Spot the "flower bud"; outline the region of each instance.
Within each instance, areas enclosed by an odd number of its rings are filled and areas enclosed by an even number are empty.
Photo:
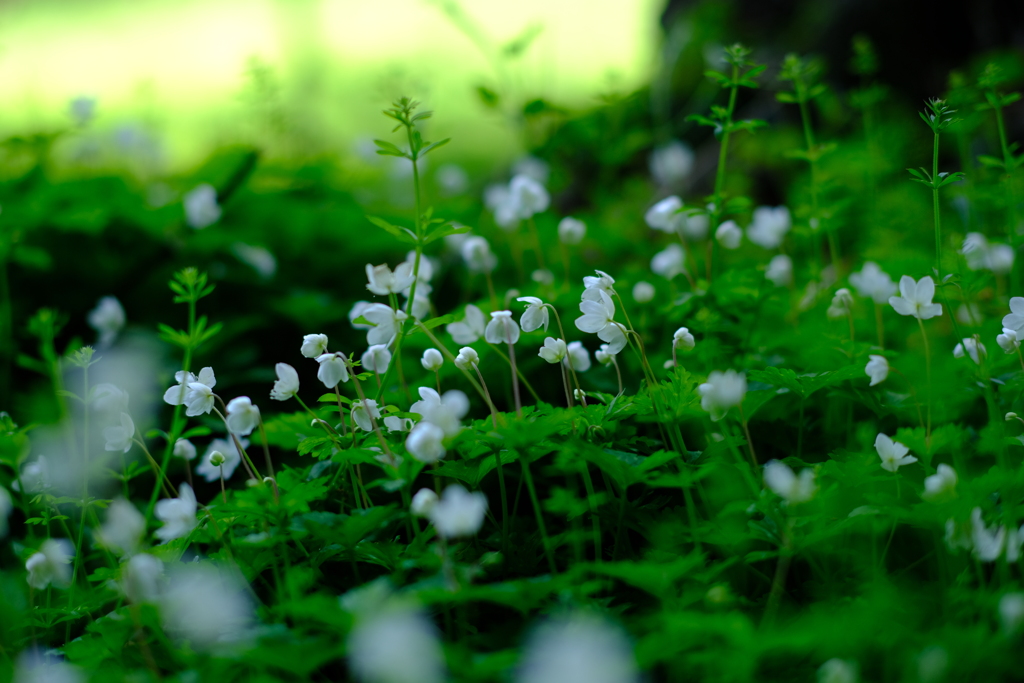
[[[456,357],[454,362],[457,367],[464,370],[477,367],[479,363],[479,356],[473,348],[464,346]]]
[[[214,450],[211,454],[209,458],[210,464],[215,467],[218,467],[224,464],[227,458],[219,451]]]
[[[1018,419],[1018,414],[1014,412],[1007,412],[1005,415],[1005,419],[1006,421],[1010,421],[1014,419]]]
[[[421,363],[424,369],[431,372],[436,372],[443,364],[443,356],[436,348],[429,348],[424,351],[421,359]]]

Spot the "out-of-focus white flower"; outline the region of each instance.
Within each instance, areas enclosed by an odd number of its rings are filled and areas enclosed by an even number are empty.
[[[457,344],[465,345],[470,344],[475,342],[484,335],[486,325],[486,321],[484,315],[480,309],[472,304],[468,304],[465,309],[465,315],[463,321],[447,324],[446,330]]]
[[[580,243],[584,238],[586,234],[586,225],[580,220],[573,217],[565,217],[559,222],[558,229],[558,235],[561,242],[566,245],[575,245]]]
[[[675,332],[673,336],[673,348],[681,350],[692,350],[695,346],[695,340],[691,332],[685,327],[680,327]]]
[[[243,263],[249,266],[263,279],[269,279],[276,273],[278,265],[276,257],[267,248],[260,246],[247,244],[242,242],[236,242],[231,245],[231,252]]]
[[[746,233],[748,240],[766,249],[775,249],[781,245],[785,236],[791,228],[791,217],[788,208],[784,206],[774,207],[762,206],[756,208],[753,213],[753,220]]]
[[[375,420],[380,418],[381,416],[377,402],[373,399],[366,399],[353,402],[351,410],[351,417],[359,428],[368,432],[374,428],[370,418]]]
[[[455,358],[454,363],[458,368],[465,370],[478,367],[479,361],[479,356],[475,350],[471,347],[463,347]]]
[[[128,412],[129,394],[113,384],[109,383],[103,383],[95,385],[92,390],[91,404],[94,410],[101,413],[107,413],[118,414],[122,412]]]
[[[685,251],[681,245],[677,243],[672,243],[663,250],[655,254],[650,263],[651,272],[671,280],[675,276],[686,272],[685,259]]]
[[[602,344],[595,353],[596,360],[603,365],[609,365],[615,362],[615,358],[616,354],[610,350],[609,344]]]
[[[26,563],[28,585],[38,590],[44,589],[51,584],[59,588],[66,588],[70,585],[72,574],[70,563],[74,554],[74,547],[71,542],[66,539],[51,539],[44,541],[37,552],[30,556]]]
[[[649,166],[652,177],[659,186],[669,186],[674,185],[685,179],[691,172],[694,161],[694,154],[689,146],[678,140],[672,140],[668,144],[655,148],[652,152],[649,159]]]
[[[479,492],[470,493],[460,485],[454,484],[445,489],[440,500],[430,510],[429,517],[439,535],[449,539],[473,535],[477,533],[482,525],[487,507],[487,500],[483,493]]]
[[[352,327],[356,329],[368,330],[373,329],[373,324],[361,323],[354,322],[361,317],[367,308],[373,305],[382,305],[360,300],[356,302],[353,305],[348,314],[348,318]]]
[[[900,297],[890,296],[889,302],[899,315],[910,316],[923,320],[942,315],[942,305],[931,302],[935,292],[934,282],[930,276],[926,276],[915,282],[913,278],[903,275],[899,283]]]
[[[710,219],[707,213],[692,213],[684,217],[680,227],[680,231],[684,237],[691,241],[698,241],[706,238],[708,234],[710,226]]]
[[[443,442],[446,433],[439,427],[424,420],[417,424],[410,432],[405,444],[408,451],[416,460],[426,463],[434,463],[445,457],[446,451]]]
[[[1007,328],[1003,328],[1002,334],[996,336],[997,343],[1007,354],[1011,354],[1017,351],[1020,347],[1021,341],[1018,337],[1017,331]]]
[[[836,658],[827,661],[818,669],[817,676],[818,683],[857,683],[858,679],[857,670],[854,663]]]
[[[421,387],[417,390],[422,399],[412,404],[409,412],[421,415],[423,421],[431,423],[441,428],[448,437],[456,436],[461,429],[460,420],[469,412],[469,398],[462,392],[458,390],[448,391],[442,396],[429,387]]]
[[[226,424],[230,432],[239,436],[248,436],[260,423],[260,412],[258,406],[254,405],[249,397],[241,396],[233,399],[226,404],[227,414]]]
[[[532,179],[538,183],[542,184],[546,184],[548,180],[550,172],[549,164],[540,158],[530,155],[524,155],[516,160],[512,166],[512,175],[522,175]]]
[[[614,321],[615,307],[609,295],[604,290],[595,288],[597,299],[585,299],[580,304],[580,310],[584,314],[575,320],[576,327],[585,333],[596,333],[601,340],[607,342],[614,353],[618,353],[626,346],[627,342],[624,326]]]
[[[380,373],[385,373],[392,358],[392,354],[385,345],[380,344],[371,346],[367,351],[362,354],[361,361],[362,366],[365,370]]]
[[[977,339],[972,337],[963,339],[962,342],[957,344],[954,348],[953,354],[955,358],[961,358],[968,355],[975,364],[980,364],[980,358],[987,355],[987,350],[984,345],[980,343]]]
[[[897,286],[889,275],[880,269],[877,263],[869,261],[865,263],[861,271],[850,275],[849,280],[861,296],[871,298],[877,305],[884,305],[897,292]]]
[[[1001,525],[991,530],[984,524],[981,508],[975,507],[972,511],[971,519],[972,529],[971,538],[975,555],[983,562],[992,562],[996,560],[1005,552],[1006,559],[1010,564],[1014,563],[1019,559],[1021,546],[1024,541],[1024,528],[1019,529],[1013,528],[1007,529]]]
[[[106,440],[105,450],[110,451],[121,451],[127,453],[130,449],[132,445],[135,432],[135,427],[131,417],[126,413],[121,413],[120,418],[120,425],[107,427],[103,431],[103,435]]]
[[[211,440],[195,470],[196,474],[202,477],[208,482],[213,482],[218,480],[222,477],[228,481],[241,463],[241,456],[233,440],[218,439]],[[211,461],[213,453],[220,453],[225,461],[220,465],[213,465]],[[243,438],[238,441],[243,449],[248,447],[249,441]]]
[[[217,650],[246,640],[254,620],[254,609],[237,572],[219,568],[209,563],[181,564],[169,573],[167,587],[160,600],[160,610],[165,629],[174,637],[189,641],[192,648],[202,651]]]
[[[326,353],[328,345],[328,339],[327,335],[321,334],[308,334],[304,336],[300,351],[303,356],[307,358],[315,358]]]
[[[743,233],[735,221],[730,220],[724,222],[716,229],[715,238],[723,248],[731,250],[737,249],[741,244]]]
[[[435,179],[444,196],[456,196],[464,194],[469,189],[469,176],[463,168],[456,164],[450,163],[446,163],[438,167],[435,173]]]
[[[195,459],[197,452],[195,445],[187,439],[178,439],[175,443],[172,453],[175,457],[179,457],[189,461]]]
[[[397,335],[399,324],[408,318],[407,314],[400,310],[396,311],[388,305],[380,303],[376,303],[363,308],[362,317],[371,323],[372,327],[367,334],[367,342],[370,346],[379,344],[389,345]]]
[[[876,437],[874,445],[877,452],[882,462],[881,465],[883,469],[895,473],[900,466],[911,464],[918,461],[916,457],[909,455],[909,448],[902,443],[896,442],[883,433],[879,433]]]
[[[585,372],[591,368],[591,360],[588,351],[580,341],[573,341],[566,346],[566,356],[561,360],[566,367],[570,367],[577,372]]]
[[[178,488],[179,498],[159,500],[156,504],[154,511],[156,517],[163,522],[163,526],[154,532],[156,536],[164,542],[187,536],[197,525],[196,513],[198,508],[197,500],[191,486],[183,482]]]
[[[792,261],[789,256],[782,254],[778,254],[771,259],[766,267],[765,278],[778,287],[783,287],[788,286],[792,283],[793,275],[793,270]]]
[[[410,510],[413,515],[423,517],[427,516],[439,499],[437,495],[433,490],[426,488],[421,488],[413,497]]]
[[[516,211],[520,219],[527,219],[546,210],[550,203],[550,197],[543,185],[536,180],[525,175],[520,174],[513,177],[509,185],[509,201],[516,207]]]
[[[172,405],[179,405],[186,404],[190,385],[194,383],[199,383],[211,389],[216,386],[216,380],[214,372],[211,367],[204,367],[197,376],[190,372],[179,371],[175,373],[175,380],[177,384],[172,386],[164,392],[163,401]]]
[[[869,356],[869,361],[865,367],[865,373],[871,380],[868,386],[874,386],[882,382],[887,378],[889,371],[889,365],[887,360],[884,356],[873,354]]]
[[[644,281],[639,281],[634,286],[632,292],[633,297],[636,302],[642,304],[648,303],[653,300],[656,294],[655,288],[651,283]]]
[[[1003,328],[1015,330],[1019,337],[1024,330],[1024,297],[1011,297],[1009,304],[1011,313],[1005,316],[1002,321]]]
[[[527,307],[520,320],[520,324],[523,332],[532,332],[542,327],[547,331],[549,320],[549,313],[547,307],[539,297],[519,297],[515,300],[527,303]]]
[[[20,484],[24,486],[25,493],[36,493],[44,491],[48,489],[52,486],[48,462],[46,456],[40,455],[35,461],[27,463],[22,467],[20,475]],[[12,488],[17,491],[20,490],[19,481],[12,482]],[[6,515],[0,515],[0,525],[6,519]],[[0,533],[0,538],[4,535]]]
[[[707,382],[699,385],[698,390],[702,397],[701,404],[703,409],[710,413],[713,421],[721,420],[731,407],[740,405],[744,399],[747,388],[746,376],[731,369],[724,372],[713,371],[709,374]]]
[[[827,311],[827,316],[832,319],[840,318],[849,315],[852,310],[853,298],[849,290],[845,288],[840,288],[835,294],[831,303]]]
[[[560,362],[565,358],[567,351],[567,347],[564,340],[551,337],[545,337],[544,344],[540,349],[538,355],[547,362],[553,364]]]
[[[203,183],[196,187],[184,197],[184,209],[188,225],[197,230],[205,228],[218,221],[223,213],[217,202],[217,191],[212,185]]]
[[[488,343],[495,344],[513,344],[517,343],[520,337],[520,330],[519,326],[512,317],[512,312],[507,310],[502,311],[495,311],[490,314],[492,319],[487,325],[485,329],[485,339]]]
[[[966,303],[959,306],[956,313],[957,321],[965,325],[978,326],[983,319],[980,309],[976,303]]]
[[[764,482],[771,490],[781,497],[789,504],[798,504],[811,500],[817,491],[814,471],[810,468],[804,468],[798,477],[788,465],[777,460],[772,460],[764,466]]]
[[[1014,635],[1019,632],[1024,625],[1024,593],[1009,593],[1002,596],[999,603],[998,609],[1001,625],[1004,632],[1009,635]]]
[[[116,297],[110,296],[104,296],[98,302],[97,306],[89,312],[87,319],[88,323],[99,335],[96,347],[103,348],[109,347],[126,324],[126,314],[124,308]]]
[[[299,378],[296,370],[290,365],[283,363],[277,363],[275,367],[276,374],[278,378],[275,382],[270,395],[271,399],[282,401],[286,400],[296,395],[299,389]]]
[[[937,502],[954,496],[958,478],[954,469],[946,464],[939,464],[937,468],[936,474],[926,477],[924,481],[924,491],[922,494],[922,498],[928,501]]]
[[[96,98],[88,96],[79,96],[72,99],[69,104],[69,111],[76,126],[83,127],[92,121],[95,115],[97,102]]]
[[[120,586],[129,601],[135,604],[146,603],[155,604],[159,599],[164,571],[163,562],[154,556],[146,553],[142,553],[133,556],[123,567]]]
[[[392,604],[384,604],[373,610],[367,610],[356,621],[347,641],[348,663],[355,679],[363,683],[441,683],[444,679],[444,657],[435,626],[420,611],[395,600]]]
[[[0,486],[0,538],[6,537],[9,529],[8,524],[8,518],[13,509],[13,501],[11,495],[4,487]]]
[[[14,673],[13,683],[84,683],[86,677],[80,669],[64,662],[55,655],[55,651],[42,652],[37,650],[25,650],[18,658]]]
[[[661,200],[652,206],[645,214],[645,221],[650,228],[673,234],[678,231],[686,219],[681,212],[684,204],[679,197],[674,195]]]
[[[346,356],[342,353],[326,353],[316,357],[319,366],[317,376],[327,389],[334,389],[339,383],[348,381],[350,377],[348,367],[348,362]]]
[[[367,288],[371,293],[381,296],[400,293],[411,285],[414,279],[413,268],[412,264],[406,261],[399,264],[393,273],[387,263],[375,266],[367,263],[365,268],[368,282]]]
[[[997,274],[1006,274],[1012,269],[1014,258],[1014,249],[1006,244],[990,244],[985,236],[979,233],[973,232],[965,236],[961,251],[964,255],[968,267],[972,270],[989,270]]]
[[[519,683],[637,683],[640,678],[631,644],[623,630],[596,615],[584,612],[554,618],[540,625],[528,639],[515,680]]]
[[[423,368],[429,372],[436,372],[442,367],[444,360],[442,354],[436,348],[427,348],[424,352],[421,358],[421,364]]]
[[[103,546],[120,552],[125,555],[133,555],[137,551],[146,527],[145,519],[132,503],[120,498],[111,502],[107,509],[106,521],[95,534],[96,538]]]

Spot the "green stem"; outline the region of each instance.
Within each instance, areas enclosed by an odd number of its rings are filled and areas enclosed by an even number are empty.
[[[941,260],[941,222],[939,198],[939,191],[937,187],[933,187],[932,193],[933,197],[933,208],[936,256],[936,272],[940,285],[942,281]],[[933,154],[932,183],[938,182],[938,169],[939,143],[940,137],[937,129],[933,136]]]
[[[536,492],[526,455],[525,454],[520,457],[520,461],[524,479],[534,510],[537,522],[542,538],[543,546],[552,576],[557,575],[557,567],[554,559],[550,541],[544,521],[540,504]]]
[[[724,198],[723,193],[730,132],[738,91],[739,67],[734,64],[732,68],[732,82],[726,116],[726,122],[723,130],[717,167],[713,197],[714,209],[711,215],[709,229],[711,234],[710,239],[712,250],[710,261],[707,265],[706,274],[709,282],[712,280],[718,264],[718,244],[714,234],[724,213]]]

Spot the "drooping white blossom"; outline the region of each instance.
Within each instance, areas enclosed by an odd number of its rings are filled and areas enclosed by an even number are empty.
[[[741,244],[743,233],[735,221],[729,220],[719,225],[715,232],[715,238],[723,248],[731,250],[737,249]]]
[[[654,204],[645,214],[645,221],[650,228],[673,234],[678,231],[685,219],[681,211],[683,207],[683,201],[677,196],[670,196]]]
[[[105,450],[110,451],[121,451],[127,453],[130,449],[133,443],[135,432],[135,425],[130,416],[126,413],[120,413],[120,425],[107,427],[103,431],[103,435],[106,440]]]
[[[290,365],[283,363],[277,363],[275,367],[276,374],[278,378],[274,384],[270,396],[272,399],[282,401],[287,400],[296,395],[299,389],[299,379],[297,371]]]
[[[651,271],[655,274],[670,280],[676,276],[686,272],[685,257],[685,251],[681,245],[677,243],[672,243],[663,250],[655,254],[650,263]]]
[[[429,518],[439,535],[448,539],[464,537],[476,534],[482,526],[487,507],[487,498],[479,491],[471,493],[460,485],[454,483],[445,489],[440,499],[429,512]]]
[[[348,382],[350,375],[348,367],[348,361],[345,354],[339,352],[335,353],[326,353],[316,357],[319,366],[317,376],[320,381],[329,389],[335,388],[339,383]]]
[[[673,140],[668,143],[654,149],[649,158],[649,167],[652,177],[659,186],[669,186],[677,184],[686,178],[691,172],[694,162],[694,153],[689,146],[678,140]]]
[[[862,297],[871,298],[877,305],[884,305],[897,292],[897,285],[888,274],[881,270],[877,263],[868,260],[859,272],[854,273],[849,276],[849,281]]]
[[[367,333],[367,345],[390,345],[397,335],[399,324],[407,319],[408,315],[402,310],[395,311],[388,304],[376,303],[363,308],[362,317],[371,323],[372,327]]]
[[[936,474],[926,477],[924,481],[924,491],[921,498],[933,502],[937,502],[954,496],[958,478],[954,469],[948,465],[944,464],[938,464]]]
[[[418,390],[421,399],[410,406],[410,412],[421,415],[423,422],[428,422],[441,428],[447,437],[455,437],[461,430],[461,420],[469,411],[469,400],[465,393],[456,389],[445,392],[443,396],[433,389],[421,386]]]
[[[231,433],[240,436],[248,436],[260,424],[260,412],[258,406],[254,405],[249,397],[241,396],[233,399],[226,404],[227,414],[226,424]]]
[[[179,498],[158,500],[154,509],[155,515],[164,525],[153,533],[164,542],[187,536],[197,525],[196,513],[198,508],[197,500],[191,486],[183,482],[178,488]]]
[[[254,606],[244,587],[242,578],[237,570],[218,567],[209,562],[181,564],[168,573],[167,587],[160,599],[160,612],[165,629],[172,637],[188,641],[192,648],[199,651],[214,651],[241,644],[249,638],[254,619]]]
[[[446,330],[457,344],[466,345],[473,343],[480,339],[484,335],[486,324],[486,320],[482,311],[473,304],[468,304],[465,309],[465,315],[463,321],[447,324]]]
[[[374,428],[371,419],[380,419],[381,416],[377,402],[373,399],[366,399],[353,402],[351,410],[351,416],[353,420],[360,429],[369,432]]]
[[[560,220],[558,227],[558,235],[562,244],[569,245],[575,245],[581,243],[586,234],[586,225],[581,220],[567,216]]]
[[[188,225],[197,230],[205,228],[218,221],[223,213],[217,202],[217,191],[212,185],[204,183],[197,186],[186,195],[183,203]]]
[[[434,505],[438,502],[439,498],[432,489],[422,488],[413,496],[411,503],[410,511],[413,515],[421,517],[427,516]]]
[[[553,364],[561,362],[565,358],[567,351],[567,347],[564,340],[551,337],[545,337],[544,344],[540,349],[538,355],[547,362]]]
[[[656,294],[656,289],[651,283],[644,281],[639,281],[633,286],[632,294],[635,301],[640,304],[644,304],[648,303],[654,299]]]
[[[128,600],[134,604],[148,603],[153,604],[157,603],[162,592],[162,582],[164,575],[164,569],[163,562],[155,556],[145,553],[133,555],[130,560],[122,566],[122,573],[120,586]]]
[[[503,310],[490,313],[492,319],[487,325],[485,329],[485,340],[491,344],[513,344],[517,343],[520,337],[520,330],[519,326],[512,317],[512,312],[508,310]]]
[[[845,288],[840,288],[835,294],[831,303],[826,313],[828,317],[832,319],[844,317],[851,314],[853,303],[853,298],[849,290]]]
[[[585,372],[589,370],[591,366],[591,361],[588,350],[583,345],[581,341],[573,341],[568,344],[566,348],[566,354],[562,361],[566,367],[570,367],[577,372]]]
[[[997,344],[1003,349],[1005,353],[1010,354],[1014,353],[1021,347],[1021,341],[1016,330],[1007,328],[1003,328],[1002,333],[996,337]]]
[[[454,364],[459,368],[465,370],[478,367],[479,363],[479,354],[471,347],[462,347],[454,360]]]
[[[384,344],[372,345],[361,357],[361,365],[365,370],[377,373],[385,373],[391,361],[392,355],[389,349]]]
[[[197,450],[194,444],[187,439],[178,439],[175,443],[172,453],[175,457],[179,457],[187,461],[192,461],[197,455]]]
[[[765,271],[765,277],[777,287],[786,287],[793,283],[793,267],[791,258],[784,254],[777,254],[769,262]]]
[[[547,209],[550,203],[550,195],[540,182],[528,176],[522,174],[514,176],[509,185],[509,200],[515,208],[518,217],[525,220],[530,218],[537,213],[541,213]]]
[[[615,307],[611,298],[604,290],[594,288],[597,293],[596,299],[584,299],[580,304],[581,316],[575,320],[575,326],[583,332],[597,334],[599,338],[609,344],[614,353],[619,353],[627,344],[624,326],[614,321]]]
[[[539,626],[527,640],[515,679],[517,683],[638,683],[641,679],[631,643],[622,629],[593,613],[574,613],[553,618]]]
[[[303,356],[307,358],[315,358],[327,352],[328,340],[327,335],[321,334],[309,334],[304,336],[300,351]]]
[[[126,316],[124,308],[116,297],[106,296],[100,299],[96,307],[89,312],[87,319],[89,324],[100,335],[96,345],[100,348],[109,347],[126,324]]]
[[[426,463],[434,463],[445,457],[446,451],[443,441],[445,437],[444,430],[430,422],[424,420],[417,424],[410,432],[405,443],[407,451],[417,460]]]
[[[873,354],[869,356],[869,361],[865,367],[865,373],[871,380],[868,386],[874,386],[881,383],[887,378],[889,371],[889,365],[887,359],[881,355]]]
[[[50,538],[43,542],[38,551],[30,556],[26,562],[27,578],[28,585],[37,590],[42,590],[51,584],[58,588],[66,588],[71,584],[72,572],[71,561],[74,555],[74,546],[69,540]]]
[[[707,382],[699,385],[698,390],[702,397],[701,402],[702,408],[709,412],[713,421],[721,420],[730,408],[740,405],[744,399],[747,388],[746,376],[731,369],[724,372],[718,371],[713,371],[709,374]]]
[[[953,354],[955,358],[963,358],[966,354],[976,364],[980,364],[980,359],[987,355],[987,348],[975,338],[965,338],[954,347]]]
[[[134,555],[138,549],[145,531],[146,523],[145,519],[131,502],[118,498],[111,502],[107,509],[106,516],[106,522],[97,530],[95,537],[103,546],[119,552],[124,555]]]
[[[746,235],[749,241],[765,249],[776,249],[781,245],[792,224],[790,213],[787,207],[783,206],[774,207],[760,206],[754,210],[752,223],[747,228]]]
[[[442,683],[445,679],[444,657],[436,628],[420,610],[394,599],[389,603],[375,605],[374,609],[365,611],[356,620],[347,640],[348,664],[355,679],[361,683]]]

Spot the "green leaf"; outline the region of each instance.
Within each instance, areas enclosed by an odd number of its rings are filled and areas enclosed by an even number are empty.
[[[380,155],[392,156],[405,158],[409,158],[408,154],[400,149],[395,145],[387,141],[376,139],[373,141],[378,147],[376,153]]]
[[[425,245],[450,235],[469,233],[473,229],[468,226],[460,225],[456,225],[449,223],[433,231],[424,239],[423,244]]]
[[[406,228],[394,225],[379,217],[367,215],[367,219],[373,224],[381,228],[401,241],[410,244],[416,244],[417,241],[416,234]]]

